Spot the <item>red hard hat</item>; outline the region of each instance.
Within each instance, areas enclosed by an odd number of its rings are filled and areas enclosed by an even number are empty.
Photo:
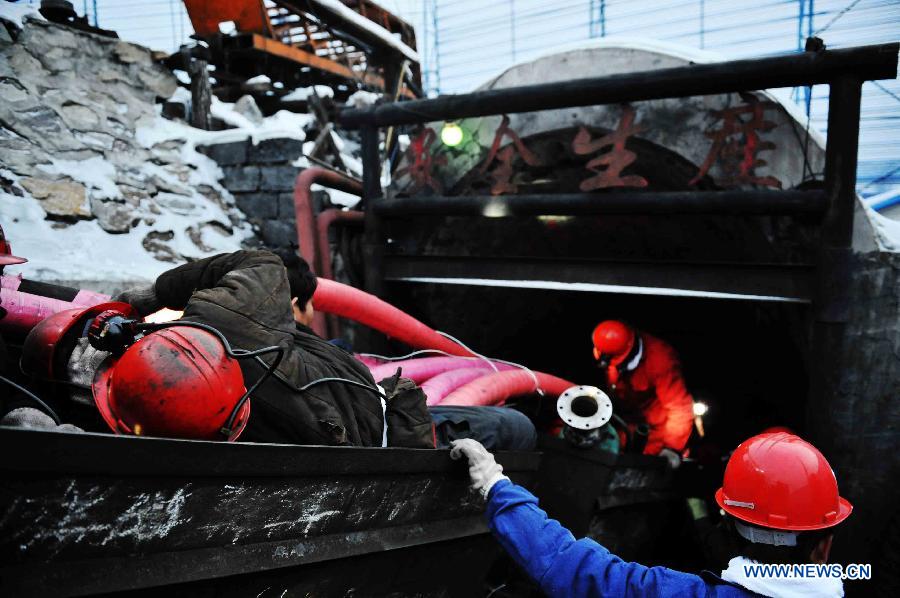
[[[791,429],[785,426],[770,426],[762,431],[760,434],[781,432],[790,434],[795,435],[795,432]]]
[[[839,495],[835,475],[825,458],[815,447],[793,434],[777,432],[757,435],[740,444],[727,463],[722,487],[716,493],[716,501],[725,512],[742,521],[759,526],[781,530],[800,531],[823,529],[837,525],[850,515],[853,506]]]
[[[85,308],[75,308],[61,311],[46,318],[33,327],[24,341],[21,358],[21,368],[25,373],[42,378],[53,379],[58,378],[57,364],[55,363],[57,347],[63,343],[69,333],[80,334],[89,320],[104,311],[115,310],[128,317],[139,317],[131,305],[121,302],[108,302]]]
[[[614,365],[622,362],[629,354],[634,346],[635,338],[635,333],[632,328],[620,321],[610,320],[599,323],[594,330],[592,336],[595,358],[599,360],[604,355],[610,356],[610,362]]]
[[[0,266],[3,266],[19,264],[27,262],[27,259],[12,255],[11,247],[4,234],[2,227],[0,225]]]
[[[120,357],[111,356],[97,369],[92,386],[95,404],[106,422],[115,433],[203,440],[221,440],[228,418],[245,391],[241,369],[237,362],[229,357],[219,339],[207,331],[186,326],[174,326],[148,334],[129,347]],[[243,430],[249,417],[250,400],[244,403],[235,420],[227,440],[234,441]]]

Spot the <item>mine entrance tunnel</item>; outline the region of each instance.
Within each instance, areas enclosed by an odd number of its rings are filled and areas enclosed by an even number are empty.
[[[672,344],[680,356],[685,378],[695,400],[708,404],[709,412],[704,416],[706,439],[725,450],[769,426],[784,425],[803,433],[808,390],[807,337],[809,307],[801,304],[696,298],[458,285],[399,283],[391,286],[392,299],[423,321],[470,343],[477,351],[531,366],[583,384],[600,384],[601,378],[592,355],[591,331],[602,319],[621,319]],[[536,413],[538,399],[530,398],[520,403],[522,409]],[[554,414],[544,404],[539,414],[546,419]]]

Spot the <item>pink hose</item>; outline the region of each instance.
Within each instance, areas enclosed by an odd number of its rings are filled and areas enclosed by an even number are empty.
[[[377,330],[414,348],[437,349],[456,356],[475,356],[470,351],[436,332],[424,324],[395,307],[368,293],[334,281],[320,278],[313,299],[314,308],[319,312],[329,313],[356,321]]]
[[[509,397],[531,393],[537,390],[535,382],[536,377],[542,390],[547,394],[556,397],[574,384],[563,379],[539,372],[530,372],[522,370],[516,370],[489,374],[479,378],[452,392],[441,401],[441,405],[473,406],[502,405]]]
[[[430,357],[388,362],[370,368],[374,379],[378,381],[395,373],[398,367],[402,369],[402,376],[410,379],[419,384],[447,371],[463,368],[472,368],[485,369],[489,371],[495,371],[489,363],[481,359],[471,359],[456,357]],[[512,366],[500,363],[495,363],[497,370],[502,371],[512,369]]]
[[[433,377],[421,384],[421,387],[427,398],[427,402],[428,406],[440,404],[446,396],[458,388],[476,379],[489,374],[494,371],[488,368],[464,367],[463,368],[455,369],[444,372]]]
[[[0,331],[24,334],[31,330],[35,325],[47,317],[61,311],[74,308],[85,307],[74,303],[30,294],[4,288],[0,288],[0,303],[7,313],[0,321]]]
[[[92,291],[81,289],[77,293],[71,302],[72,306],[81,306],[88,307],[110,301],[110,296]],[[2,275],[2,288],[17,292],[22,282],[22,276],[14,276]],[[39,297],[41,296],[30,294],[32,296]],[[68,310],[71,306],[64,308]],[[62,302],[68,304],[68,302],[64,301]]]

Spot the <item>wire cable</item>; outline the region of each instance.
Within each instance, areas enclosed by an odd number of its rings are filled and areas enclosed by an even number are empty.
[[[362,388],[369,391],[383,399],[388,400],[387,396],[379,390],[363,383],[345,378],[335,377],[327,377],[314,380],[298,388],[299,391],[304,392],[313,387],[326,382],[336,382],[358,387]]]
[[[0,380],[18,390],[40,406],[42,410],[46,412],[54,421],[57,426],[61,425],[62,421],[53,409],[45,402],[32,392],[4,376],[0,375]]]
[[[439,334],[455,342],[478,357],[489,363],[496,373],[499,371],[489,358],[475,351],[453,336],[441,331],[435,331]],[[512,362],[496,359],[496,361],[517,367],[529,373],[534,382],[537,393],[542,396],[545,394],[536,375],[531,369],[526,366]]]
[[[812,37],[817,37],[828,29],[837,21],[856,6],[861,0],[854,0],[853,2],[840,11],[824,26],[813,33]]]

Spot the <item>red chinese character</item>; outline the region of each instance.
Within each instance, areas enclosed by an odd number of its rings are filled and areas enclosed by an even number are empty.
[[[492,145],[486,158],[477,172],[481,175],[485,174],[496,158],[499,164],[489,173],[493,182],[491,186],[491,195],[498,195],[506,193],[516,193],[517,185],[511,181],[514,172],[513,165],[516,150],[526,164],[535,167],[542,165],[542,161],[532,151],[528,149],[514,130],[509,126],[510,120],[508,116],[504,115],[500,125],[496,131]],[[501,150],[500,145],[506,136],[513,142]]]
[[[417,136],[412,139],[406,151],[406,166],[397,170],[394,176],[398,179],[407,174],[411,180],[411,184],[404,189],[411,194],[415,194],[421,191],[427,186],[439,194],[443,191],[442,184],[432,176],[433,167],[447,164],[447,159],[445,155],[434,156],[431,147],[437,138],[433,129],[424,127]]]
[[[622,116],[616,130],[595,140],[591,140],[591,134],[585,127],[581,126],[573,141],[573,151],[579,155],[592,154],[606,147],[612,146],[609,151],[587,162],[586,169],[597,174],[595,176],[582,180],[579,187],[583,192],[612,187],[645,187],[649,184],[644,177],[637,175],[620,176],[622,171],[636,160],[636,154],[625,147],[626,142],[629,137],[643,130],[642,126],[634,124],[635,109],[627,104],[623,109]]]
[[[755,96],[746,95],[747,105],[712,112],[722,123],[721,128],[705,132],[705,135],[714,141],[698,173],[688,184],[695,185],[704,177],[718,159],[724,176],[716,182],[723,186],[731,186],[743,184],[754,184],[782,188],[782,183],[773,176],[757,177],[754,171],[756,167],[767,165],[767,161],[757,158],[759,152],[776,148],[775,144],[769,141],[761,141],[758,131],[770,131],[776,127],[775,123],[764,120],[766,109],[778,106],[773,102],[760,102]],[[750,115],[745,120],[744,115]]]

